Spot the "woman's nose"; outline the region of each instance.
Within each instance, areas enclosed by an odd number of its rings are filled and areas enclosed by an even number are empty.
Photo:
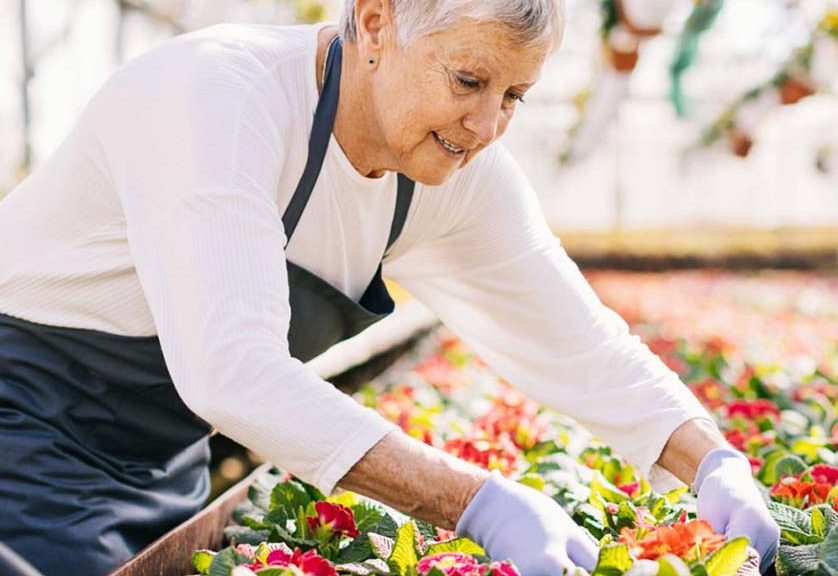
[[[503,97],[498,98],[493,94],[488,94],[481,98],[478,105],[466,115],[463,121],[463,126],[472,133],[476,135],[482,145],[487,145],[495,139],[498,133],[501,116]]]

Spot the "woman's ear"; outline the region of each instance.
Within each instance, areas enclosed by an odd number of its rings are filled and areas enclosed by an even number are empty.
[[[355,12],[357,43],[363,57],[376,60],[383,49],[391,43],[395,43],[395,28],[393,18],[391,0],[355,0]]]

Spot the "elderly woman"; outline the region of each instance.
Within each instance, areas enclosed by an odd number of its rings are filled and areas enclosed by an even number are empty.
[[[96,95],[61,148],[0,204],[0,432],[5,463],[0,473],[0,539],[48,574],[103,574],[197,510],[207,495],[208,433],[213,427],[326,492],[348,488],[478,541],[492,557],[513,559],[525,576],[544,576],[595,563],[596,545],[551,498],[413,440],[315,375],[303,362],[388,314],[394,307],[381,278],[382,269],[430,307],[502,376],[531,396],[579,419],[643,470],[663,468],[699,489],[698,513],[729,536],[745,534],[766,558],[772,557],[779,537],[742,456],[727,446],[707,414],[676,377],[629,332],[624,322],[600,303],[546,225],[524,175],[497,141],[561,35],[561,15],[552,0],[349,0],[340,26],[218,26],[176,38],[121,68]]]

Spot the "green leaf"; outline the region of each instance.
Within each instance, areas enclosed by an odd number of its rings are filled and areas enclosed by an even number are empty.
[[[518,479],[518,482],[523,485],[528,486],[542,493],[546,483],[544,479],[540,475],[534,474],[525,474]]]
[[[438,539],[438,536],[436,528],[433,524],[422,520],[414,520],[418,533],[427,541],[434,541]]]
[[[823,514],[825,523],[825,533],[827,534],[838,526],[838,512],[833,509],[829,504],[821,504],[814,507],[812,510],[817,509]]]
[[[814,535],[821,538],[825,537],[827,531],[826,520],[824,514],[820,508],[812,508],[810,512],[812,528]]]
[[[774,477],[780,479],[786,476],[791,476],[799,474],[805,471],[808,467],[802,459],[792,453],[783,457],[777,461],[774,467]]]
[[[212,560],[207,573],[210,576],[230,576],[233,569],[237,566],[248,562],[249,558],[241,553],[237,552],[235,548],[229,547],[216,554]]]
[[[691,574],[689,567],[678,557],[671,554],[667,554],[657,559],[659,570],[657,576],[690,576]]]
[[[551,455],[558,452],[564,452],[564,449],[558,445],[553,439],[540,442],[530,449],[524,452],[524,456],[527,462],[533,463],[544,457]]]
[[[216,554],[214,551],[206,550],[197,550],[192,556],[192,562],[193,566],[200,574],[204,575],[208,574],[211,563]]]
[[[364,562],[354,562],[350,563],[336,564],[335,567],[339,574],[351,574],[359,576],[380,575],[389,575],[390,573],[387,564],[377,559],[372,559]]]
[[[832,529],[827,536],[820,548],[818,556],[819,563],[818,567],[821,574],[825,576],[838,576],[838,529]]]
[[[393,546],[392,552],[387,560],[387,564],[394,573],[400,576],[411,576],[415,574],[415,568],[418,562],[418,556],[415,544],[415,527],[413,522],[407,522],[398,529],[396,540]]]
[[[378,558],[386,561],[391,556],[395,543],[394,539],[370,531],[367,535],[372,551]]]
[[[236,506],[231,516],[234,522],[241,523],[243,518],[246,516],[262,516],[268,512],[267,508],[262,509],[254,505],[250,500],[246,500]]]
[[[294,480],[289,481],[275,485],[271,493],[270,506],[271,511],[280,510],[284,512],[287,518],[294,518],[300,506],[305,509],[311,499],[304,486],[300,483]]]
[[[304,550],[316,547],[316,541],[306,538],[300,538],[291,533],[280,524],[272,524],[269,540],[275,542],[284,542],[292,547],[296,546]]]
[[[386,514],[368,531],[394,539],[396,538],[398,530],[398,524],[390,515]]]
[[[810,516],[803,511],[781,503],[770,501],[767,506],[773,518],[780,528],[782,532],[797,532],[808,535],[812,535],[812,529]],[[784,537],[781,533],[781,542]]]
[[[722,547],[712,554],[706,562],[706,567],[708,576],[736,576],[739,569],[747,559],[748,538],[744,537],[740,537],[731,540],[724,544]]]
[[[811,461],[818,459],[818,453],[819,449],[825,446],[828,442],[826,438],[819,438],[807,437],[805,438],[801,438],[792,443],[791,448],[792,452],[806,457]]]
[[[604,504],[608,502],[619,504],[620,502],[627,501],[628,497],[616,487],[605,479],[602,475],[597,472],[593,475],[590,487],[591,491],[589,499],[589,503],[601,509],[604,509]]]
[[[820,545],[812,544],[813,545],[793,546],[781,545],[778,552],[778,557],[775,564],[778,576],[805,576],[814,575],[818,568],[819,560],[819,553]]]
[[[764,463],[757,475],[758,479],[765,485],[772,485],[779,480],[775,472],[777,462],[790,453],[786,449],[779,447],[775,447],[762,456]]]
[[[256,530],[246,526],[240,526],[232,525],[224,528],[224,535],[227,540],[234,544],[249,544],[256,545],[268,540],[271,533],[270,530],[266,530],[262,529]]]
[[[368,538],[363,535],[359,534],[349,545],[341,549],[335,561],[336,564],[343,564],[363,562],[369,558],[374,554]]]
[[[686,486],[682,486],[667,492],[663,495],[667,502],[671,505],[678,503],[683,495],[690,489]]]
[[[631,528],[635,526],[638,518],[637,510],[630,501],[620,502],[617,515],[617,522],[615,527],[618,532],[621,528],[626,527]]]
[[[629,553],[628,546],[623,544],[601,548],[596,566],[590,576],[620,576],[632,567],[633,561]]]
[[[468,538],[460,537],[448,541],[436,543],[428,547],[424,555],[429,555],[447,552],[457,552],[469,555],[485,555],[484,549]]]
[[[271,498],[271,493],[273,489],[279,481],[280,477],[278,474],[267,473],[259,476],[253,481],[248,489],[248,499],[254,507],[260,509],[263,514],[270,510]]]
[[[275,522],[270,513],[266,515],[257,514],[251,515],[245,515],[240,519],[240,523],[244,526],[256,530],[270,529]]]

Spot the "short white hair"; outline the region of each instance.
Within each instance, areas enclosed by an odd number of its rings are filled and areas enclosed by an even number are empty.
[[[395,19],[398,46],[404,47],[424,36],[439,32],[465,19],[481,22],[494,22],[505,26],[516,40],[524,44],[538,44],[548,40],[557,45],[561,38],[562,26],[563,0],[389,0]],[[340,20],[340,35],[345,42],[355,42],[357,38],[355,15],[355,0],[346,0]]]

